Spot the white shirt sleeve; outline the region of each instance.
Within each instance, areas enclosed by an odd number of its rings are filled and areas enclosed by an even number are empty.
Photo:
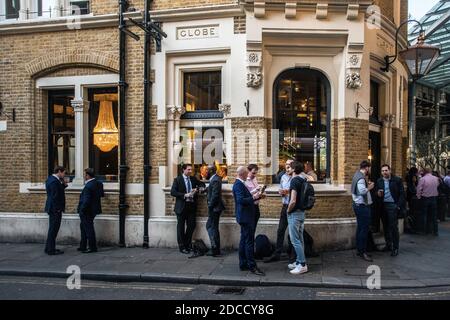
[[[362,179],[361,178],[358,182],[357,187],[360,195],[366,195],[368,192],[368,190],[365,184],[365,181]]]

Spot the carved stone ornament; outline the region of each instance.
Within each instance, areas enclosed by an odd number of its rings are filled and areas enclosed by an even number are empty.
[[[229,115],[231,111],[231,104],[226,103],[224,104],[219,104],[219,111],[221,111],[223,113],[224,117],[230,116]]]
[[[262,73],[260,70],[250,71],[250,69],[247,73],[247,87],[251,87],[256,88],[260,87],[262,83]]]
[[[362,82],[361,77],[359,72],[354,71],[352,72],[348,72],[346,76],[346,84],[347,88],[352,89],[360,89],[362,86]]]
[[[185,107],[183,106],[169,105],[171,106],[167,106],[167,108],[169,119],[180,119],[181,115],[183,115],[186,111]]]

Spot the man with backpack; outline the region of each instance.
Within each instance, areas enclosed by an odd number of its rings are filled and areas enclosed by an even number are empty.
[[[291,165],[294,171],[293,173],[293,177],[290,184],[290,198],[287,210],[288,216],[288,221],[289,235],[296,254],[296,261],[288,265],[291,274],[302,274],[308,271],[304,250],[304,244],[303,233],[305,217],[305,210],[311,209],[314,202],[314,192],[312,186],[304,179],[300,176],[304,169],[303,164],[295,160]]]

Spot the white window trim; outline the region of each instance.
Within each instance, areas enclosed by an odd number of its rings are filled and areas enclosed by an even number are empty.
[[[111,86],[117,86],[119,81],[119,74],[105,74],[103,75],[80,76],[66,77],[47,77],[36,79],[36,88],[48,90],[49,89],[55,89],[74,88],[74,103],[79,102],[88,101],[87,88]],[[72,183],[73,186],[79,186],[83,185],[83,170],[87,167],[89,162],[88,151],[88,130],[85,129],[88,127],[88,108],[82,107],[75,111],[75,177]]]

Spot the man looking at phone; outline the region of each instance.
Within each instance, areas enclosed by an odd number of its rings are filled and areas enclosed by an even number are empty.
[[[386,245],[382,251],[391,251],[391,256],[398,256],[399,242],[398,215],[401,211],[405,209],[405,194],[403,184],[401,178],[392,175],[390,165],[384,164],[381,169],[382,177],[378,179],[376,187],[378,199],[380,202],[380,208],[382,211],[384,233]]]
[[[288,206],[289,202],[289,196],[290,184],[292,177],[294,171],[291,166],[294,161],[290,159],[286,161],[285,168],[285,172],[282,176],[280,180],[280,185],[279,194],[282,198],[282,206],[277,233],[277,238],[276,247],[275,251],[272,256],[265,260],[266,263],[278,261],[280,260],[281,255],[283,247],[285,235],[286,230],[288,226],[287,211]],[[292,244],[288,235],[288,245],[289,249],[288,252],[292,252]]]

